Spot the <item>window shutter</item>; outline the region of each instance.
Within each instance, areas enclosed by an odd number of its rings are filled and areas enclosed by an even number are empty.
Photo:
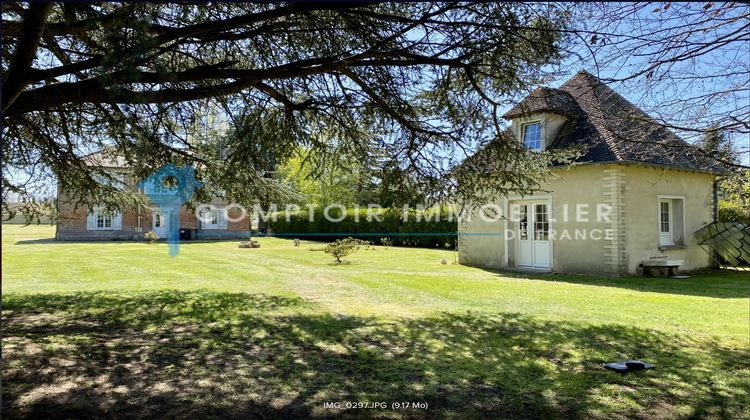
[[[91,230],[96,228],[96,212],[94,209],[90,209],[87,214],[87,223],[86,221],[87,230]]]
[[[223,209],[218,211],[218,229],[227,229],[227,216],[226,211],[227,210]]]
[[[117,230],[121,230],[122,228],[122,214],[123,213],[119,212],[115,214],[114,213],[112,220],[112,229]]]

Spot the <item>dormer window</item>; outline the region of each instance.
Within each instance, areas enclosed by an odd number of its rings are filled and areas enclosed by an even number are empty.
[[[542,151],[542,137],[541,122],[535,122],[522,125],[522,137],[524,146],[532,150],[538,151]]]

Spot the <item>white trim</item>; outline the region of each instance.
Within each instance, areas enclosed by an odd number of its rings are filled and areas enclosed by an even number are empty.
[[[555,265],[554,242],[551,233],[553,229],[553,221],[556,219],[553,217],[552,194],[535,194],[530,196],[515,196],[507,197],[506,200],[507,205],[510,206],[510,201],[542,201],[547,204],[548,216],[548,232],[550,232],[548,237],[549,251],[549,267],[545,267],[542,269],[547,269],[553,271]],[[507,231],[506,229],[506,254],[508,249],[507,244],[509,241]],[[515,267],[526,269],[530,267],[527,266],[519,266],[516,261]],[[517,262],[518,256],[518,252],[515,252],[515,259]],[[517,246],[517,236],[514,242]],[[506,266],[509,264],[506,258]]]
[[[228,226],[227,220],[224,209],[214,209],[209,211],[209,213],[216,214],[216,219],[217,223],[206,223],[207,216],[204,212],[200,219],[199,217],[201,230],[227,230]]]
[[[119,190],[124,190],[126,187],[126,173],[121,171],[115,170],[108,170],[107,173],[112,179],[107,178],[107,176],[103,174],[96,173],[92,176],[96,182],[101,185],[110,186],[115,188]]]
[[[552,196],[551,193],[548,197],[548,220],[549,228],[548,226],[549,234],[549,254],[550,252],[549,259],[549,269],[552,270],[554,266],[554,240],[552,239],[553,223],[554,219],[553,215]]]
[[[686,244],[687,240],[685,233],[686,227],[686,203],[685,196],[675,195],[657,195],[657,202],[656,206],[657,210],[657,231],[659,235],[658,240],[659,246],[667,246],[676,244],[674,240],[675,236],[674,225],[674,204],[672,203],[670,207],[670,227],[672,238],[672,244],[661,244],[661,204],[662,200],[682,200],[682,230],[681,234],[682,240],[682,244]]]
[[[657,195],[657,198],[662,199],[680,199],[684,200],[685,198],[685,196],[677,195]]]
[[[151,209],[152,218],[151,225],[151,230],[155,232],[161,238],[167,238],[169,231],[169,227],[171,211],[170,209],[165,209],[163,210],[157,207]],[[158,219],[159,217],[160,227],[155,226],[157,217]]]
[[[103,207],[97,205],[90,208],[87,214],[87,220],[86,224],[89,231],[118,231],[122,230],[122,212],[116,212],[111,215],[111,222],[109,227],[98,227],[98,217],[100,213],[103,209]]]
[[[520,141],[522,145],[530,150],[536,151],[540,152],[545,150],[544,128],[544,124],[542,123],[542,119],[535,119],[527,121],[521,123],[520,132]],[[540,147],[537,149],[528,148],[525,143],[525,130],[527,126],[536,124],[540,125],[539,126]]]
[[[671,199],[659,199],[659,246],[665,246],[674,245],[674,223],[673,219],[674,213],[674,206],[675,200]],[[664,219],[666,215],[666,221]],[[667,230],[664,230],[665,226]]]
[[[504,197],[503,211],[505,215],[503,228],[503,232],[505,232],[504,237],[504,245],[503,266],[508,268],[509,262],[509,235],[507,234],[509,225],[509,199]]]
[[[551,200],[552,198],[551,194],[532,194],[534,195],[524,196],[510,196],[506,199],[513,201],[522,200],[549,200],[551,204]]]

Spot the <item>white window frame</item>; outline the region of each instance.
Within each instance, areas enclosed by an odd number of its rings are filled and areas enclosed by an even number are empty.
[[[205,214],[202,214],[200,220],[201,224],[201,228],[207,230],[227,230],[227,221],[223,214],[225,212],[221,209],[217,209],[215,210],[210,210],[211,219],[211,223],[207,223],[206,220],[209,217]]]
[[[101,206],[94,206],[89,212],[87,216],[87,230],[106,231],[117,231],[122,230],[122,212],[107,214],[105,208]],[[100,228],[99,223],[101,217],[102,225]],[[106,226],[106,221],[109,220],[109,226]]]
[[[533,232],[535,241],[549,241],[549,225],[550,211],[549,206],[545,203],[533,203],[534,221]],[[537,206],[544,206],[544,213],[538,213],[537,211]],[[544,220],[540,221],[538,219],[539,215],[544,215]],[[537,225],[542,225],[540,230],[537,229]]]
[[[109,171],[108,174],[111,178],[111,179],[101,174],[94,174],[94,178],[96,182],[102,185],[111,186],[117,189],[122,190],[126,189],[125,178],[125,174],[121,172],[113,171]]]
[[[542,152],[544,149],[545,144],[544,139],[543,126],[541,120],[537,120],[533,121],[526,122],[521,125],[521,141],[524,146],[525,147],[531,150]],[[533,125],[539,125],[539,148],[534,148],[528,147],[526,143],[526,137],[527,128]]]
[[[529,204],[516,204],[519,206],[519,239],[524,241],[529,240],[529,212]],[[520,211],[521,209],[524,211]]]
[[[685,239],[685,227],[686,211],[685,196],[670,195],[657,195],[657,231],[659,235],[659,246],[669,247],[667,246],[683,245],[683,244],[675,242],[675,234],[679,233],[678,237],[682,238],[683,243]],[[674,218],[675,210],[675,201],[680,199],[681,203],[682,222],[681,225],[683,232],[675,232],[675,222]],[[669,206],[668,222],[669,224],[669,232],[662,232],[662,203],[666,202]]]

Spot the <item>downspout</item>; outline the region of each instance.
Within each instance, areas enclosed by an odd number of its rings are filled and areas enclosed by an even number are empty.
[[[719,220],[719,188],[720,180],[724,177],[715,177],[713,184],[712,193],[712,199],[713,203],[712,210],[712,222],[716,224]],[[712,261],[711,266],[714,268],[720,268],[719,258],[719,254],[711,246],[710,254]]]
[[[719,188],[719,184],[721,177],[717,177],[714,179],[713,186],[712,196],[713,201],[712,216],[713,222],[718,222],[719,218],[719,202],[718,198]]]

